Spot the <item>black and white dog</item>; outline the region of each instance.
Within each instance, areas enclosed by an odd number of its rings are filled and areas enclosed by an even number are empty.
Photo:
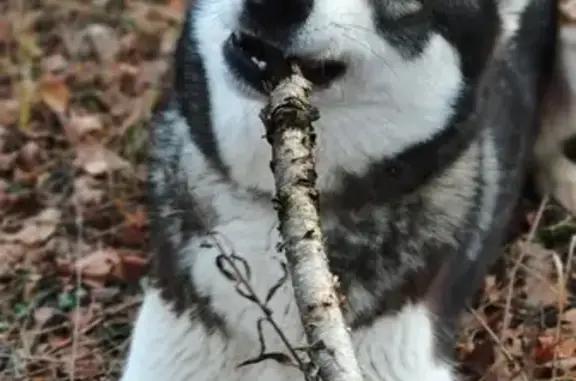
[[[224,250],[243,258],[250,271],[250,284],[262,300],[284,274],[278,250],[277,216],[272,203],[274,184],[270,166],[271,152],[258,113],[268,100],[261,83],[267,69],[266,56],[273,51],[298,61],[305,76],[316,85],[311,102],[319,108],[317,166],[323,229],[332,272],[337,275],[346,301],[343,308],[365,381],[448,381],[457,379],[451,357],[459,314],[482,280],[487,264],[497,255],[510,212],[518,198],[537,131],[538,103],[552,65],[556,25],[555,2],[551,0],[195,0],[189,9],[175,55],[175,84],[154,117],[149,180],[153,269],[136,325],[122,381],[291,381],[303,379],[299,369],[271,360],[240,368],[236,365],[260,353],[258,321],[264,314],[258,306],[235,291],[235,284],[218,268],[216,259]],[[278,325],[295,348],[305,346],[305,338],[289,280],[276,293],[268,304]],[[267,351],[286,352],[285,346],[269,325],[262,326]]]

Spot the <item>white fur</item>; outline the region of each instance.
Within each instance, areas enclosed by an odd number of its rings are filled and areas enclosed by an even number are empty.
[[[489,129],[484,132],[481,144],[482,153],[484,158],[482,174],[484,186],[482,192],[480,211],[479,228],[486,229],[492,224],[494,210],[497,204],[497,189],[499,186],[501,173],[497,159],[497,154],[494,139],[490,136],[492,133]],[[519,19],[523,11],[531,0],[501,0],[500,9],[500,14],[503,19],[501,41],[507,41],[513,37],[519,27]],[[477,256],[481,245],[480,235],[475,235],[467,253],[472,260]]]
[[[133,335],[134,339],[125,371],[120,381],[286,381],[299,379],[297,370],[280,366],[273,361],[238,369],[234,368],[239,363],[258,354],[258,347],[238,339],[226,343],[218,336],[208,336],[201,324],[191,325],[189,315],[175,316],[156,291],[149,290],[146,294]]]
[[[304,379],[297,369],[280,365],[272,360],[238,369],[235,365],[257,354],[257,346],[240,339],[225,343],[219,336],[208,336],[200,325],[191,326],[187,315],[177,318],[171,313],[156,291],[147,291],[134,333],[134,340],[127,367],[121,381],[294,381]],[[410,380],[455,381],[449,363],[434,359],[432,351],[436,341],[428,308],[423,305],[407,305],[399,314],[380,319],[372,328],[358,330],[353,337],[353,343],[365,381],[405,381]]]
[[[256,322],[263,314],[257,306],[237,294],[231,282],[223,277],[214,265],[219,248],[215,246],[211,249],[199,248],[204,243],[214,243],[214,237],[206,237],[192,240],[182,254],[182,266],[190,269],[198,290],[212,297],[212,308],[230,323],[231,340],[224,342],[218,335],[208,336],[200,324],[192,324],[188,312],[177,318],[154,289],[148,289],[133,334],[134,340],[121,381],[269,381],[298,380],[303,377],[295,370],[270,361],[238,370],[233,365],[257,355],[259,349]],[[275,247],[279,239],[276,227],[276,214],[271,206],[258,205],[232,193],[215,172],[210,176],[206,176],[208,165],[194,145],[190,144],[182,151],[181,162],[197,164],[187,172],[195,196],[202,198],[214,197],[211,203],[226,220],[215,229],[219,234],[216,239],[226,251],[238,253],[249,263],[252,271],[252,285],[257,295],[263,298],[271,287],[282,275]],[[435,381],[452,381],[449,365],[433,361],[434,334],[429,314],[424,306],[407,306],[400,314],[381,319],[369,329],[358,330],[353,336],[359,363],[365,373],[365,381],[412,379],[411,375]],[[276,294],[268,306],[274,311],[274,319],[293,346],[302,346],[306,344],[291,285],[288,281]],[[264,334],[268,351],[285,351],[285,347],[269,326],[265,325]],[[175,115],[172,126],[176,139],[186,134],[187,124]],[[362,304],[361,295],[355,292],[356,303]]]
[[[297,53],[346,60],[350,65],[347,74],[325,91],[313,94],[313,104],[319,108],[322,117],[315,125],[319,137],[317,163],[320,190],[336,186],[335,170],[341,169],[361,173],[373,159],[393,156],[412,144],[428,139],[432,134],[442,128],[452,112],[451,105],[461,86],[459,59],[452,46],[438,35],[434,36],[421,57],[409,62],[374,30],[369,9],[362,0],[316,0],[312,14],[298,35],[292,50]],[[224,64],[220,46],[235,28],[239,10],[238,0],[202,1],[202,10],[197,17],[195,34],[198,39],[200,53],[204,57],[209,80],[213,123],[224,160],[230,164],[233,177],[243,185],[273,191],[274,183],[269,167],[271,151],[268,144],[262,137],[263,127],[258,117],[259,111],[266,103],[266,99],[249,93],[234,81]]]
[[[328,89],[313,95],[313,103],[319,108],[322,118],[316,125],[319,136],[318,168],[320,189],[338,187],[336,171],[341,169],[361,173],[373,159],[393,156],[412,144],[426,139],[443,127],[452,113],[451,104],[462,84],[458,56],[452,47],[438,35],[433,36],[420,58],[408,61],[373,30],[370,12],[363,0],[316,0],[312,15],[298,36],[292,50],[296,52],[346,60],[350,65],[347,74]],[[199,291],[211,296],[212,306],[229,324],[231,338],[225,341],[217,335],[208,336],[200,324],[191,321],[188,314],[176,317],[154,289],[147,290],[136,325],[125,372],[121,381],[293,381],[303,379],[297,370],[270,361],[236,370],[236,364],[259,353],[255,322],[263,315],[254,304],[239,296],[231,285],[213,265],[219,250],[200,247],[208,237],[191,240],[181,254],[182,268],[189,269]],[[213,125],[221,153],[235,180],[244,185],[273,191],[273,179],[269,168],[270,148],[262,137],[263,128],[257,114],[267,100],[244,88],[233,80],[223,63],[220,45],[236,27],[241,0],[203,0],[194,28],[208,76]],[[256,294],[262,298],[282,274],[275,248],[278,238],[273,207],[254,203],[234,191],[213,172],[196,147],[190,143],[185,145],[181,160],[190,188],[199,202],[212,204],[222,221],[215,229],[223,238],[219,240],[228,251],[234,250],[250,264]],[[356,330],[352,338],[366,381],[454,381],[450,364],[434,359],[435,334],[430,313],[425,305],[408,305],[398,314],[381,318],[369,328]],[[275,319],[293,345],[305,345],[305,340],[289,281],[270,302]],[[284,351],[283,345],[269,327],[265,326],[266,343],[269,351]],[[176,119],[173,126],[176,138],[186,143],[188,127],[182,119]],[[352,290],[353,301],[361,307],[368,296]],[[482,201],[489,207],[494,200],[486,198]],[[408,6],[396,11],[400,13],[410,12]]]
[[[484,157],[482,175],[482,180],[484,184],[480,201],[480,217],[478,223],[478,228],[486,231],[492,223],[495,210],[498,200],[498,189],[501,179],[501,172],[499,166],[495,144],[494,140],[491,135],[491,130],[486,129],[481,144],[482,153]],[[466,253],[470,259],[476,259],[479,253],[482,243],[480,234],[475,234]]]

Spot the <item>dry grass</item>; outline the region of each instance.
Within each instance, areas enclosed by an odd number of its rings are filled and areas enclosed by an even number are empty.
[[[181,13],[182,1],[106,0],[0,0],[0,380],[116,380],[121,369],[141,289],[140,280],[146,270],[145,247],[147,224],[142,192],[146,168],[143,164],[147,137],[146,123],[164,80]],[[576,269],[574,261],[576,222],[550,203],[540,206],[526,204],[520,209],[516,223],[520,228],[501,259],[493,268],[465,321],[458,350],[462,373],[472,380],[576,380]]]

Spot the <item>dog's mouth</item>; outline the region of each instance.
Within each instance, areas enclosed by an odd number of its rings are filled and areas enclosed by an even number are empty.
[[[251,35],[236,32],[231,35],[224,45],[224,56],[226,63],[234,74],[237,77],[257,91],[265,93],[280,79],[290,73],[290,67],[292,63],[297,64],[305,78],[311,82],[316,87],[322,88],[327,87],[330,83],[343,75],[346,70],[346,64],[340,61],[332,60],[317,60],[300,56],[287,55],[276,47]]]

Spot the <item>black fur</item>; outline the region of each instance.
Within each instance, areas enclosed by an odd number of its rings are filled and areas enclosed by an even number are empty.
[[[396,157],[377,162],[362,176],[341,173],[344,185],[341,191],[321,194],[321,210],[327,223],[324,229],[331,270],[339,277],[344,293],[359,286],[373,299],[369,308],[360,309],[350,304],[346,314],[353,327],[369,325],[378,317],[397,310],[409,300],[425,300],[441,317],[446,337],[441,338],[441,344],[449,345],[457,315],[475,290],[491,260],[499,253],[502,236],[525,176],[524,165],[535,134],[539,95],[546,82],[546,73],[551,67],[556,17],[554,1],[536,1],[523,17],[520,37],[508,43],[502,60],[493,60],[495,42],[500,32],[495,1],[425,0],[422,12],[405,19],[395,20],[380,12],[375,12],[375,22],[383,36],[402,49],[407,59],[417,56],[428,42],[430,30],[438,31],[455,46],[462,58],[461,67],[466,83],[454,107],[455,113],[444,130],[429,140],[411,147]],[[193,281],[177,265],[179,249],[189,236],[207,233],[213,219],[208,206],[199,206],[185,186],[162,175],[163,162],[155,166],[148,185],[151,193],[152,246],[155,266],[152,274],[165,299],[173,302],[176,311],[181,312],[193,304],[196,317],[212,331],[226,334],[226,326],[233,323],[211,311],[209,298],[194,289]],[[438,209],[430,200],[429,187],[455,163],[472,144],[477,144],[487,129],[498,143],[496,155],[500,165],[500,193],[492,214],[494,218],[490,227],[480,229],[481,211],[478,207],[483,194],[482,168],[470,176],[469,186],[474,187],[467,211],[447,236],[436,237],[431,232],[446,215],[446,210]],[[178,109],[187,121],[193,141],[233,187],[238,185],[229,177],[210,123],[208,92],[203,64],[197,53],[190,20],[195,15],[193,9],[188,15],[175,55],[176,63],[175,93],[163,110]],[[303,21],[291,12],[292,7],[309,7],[308,0],[285,0],[286,12],[272,13],[268,21],[261,8],[243,17],[249,28],[258,28],[259,33],[268,33],[272,39],[289,39],[291,31]],[[257,191],[252,193],[256,202],[268,202],[271,196]],[[472,160],[485,166],[489,159],[480,151]],[[156,128],[169,129],[171,121],[158,119]],[[478,244],[481,248],[479,255],[469,256],[471,247]],[[272,24],[283,25],[276,32],[271,32]],[[370,0],[370,4],[376,8],[380,0]],[[163,210],[180,211],[168,215]]]
[[[203,62],[197,51],[197,43],[192,25],[192,20],[197,9],[197,4],[193,3],[185,18],[180,36],[177,42],[174,57],[174,103],[167,104],[165,110],[171,106],[179,109],[190,127],[191,137],[203,153],[221,173],[227,174],[228,170],[220,155],[218,144],[211,124],[210,113],[209,91],[206,82],[206,76]]]
[[[281,45],[286,44],[292,34],[308,17],[312,10],[313,4],[313,0],[245,0],[244,12],[241,17],[246,29],[251,31],[259,36],[263,36]]]

